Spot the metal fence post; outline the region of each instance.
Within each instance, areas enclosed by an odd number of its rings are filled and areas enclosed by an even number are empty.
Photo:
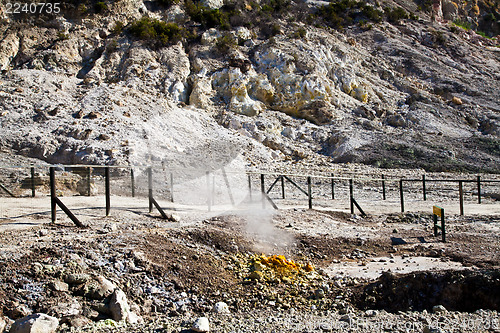
[[[335,198],[334,183],[334,175],[332,172],[331,177],[332,177],[331,180],[331,192],[332,200],[336,199]]]
[[[109,166],[106,166],[105,169],[105,187],[106,207],[106,216],[109,216],[110,210],[110,170]]]
[[[131,185],[131,191],[132,197],[135,197],[135,182],[134,171],[132,167],[130,169]]]
[[[35,197],[36,193],[35,192],[35,168],[33,167],[31,167],[31,183],[32,197]]]
[[[264,174],[261,174],[260,176],[261,182],[261,186],[262,202],[262,207],[265,208],[265,199],[266,201],[265,194],[266,196],[265,189],[265,183]]]
[[[91,196],[91,177],[92,169],[91,167],[87,167],[87,196]]]
[[[354,210],[353,195],[353,179],[349,179],[349,183],[350,199],[350,208],[351,214],[354,214]]]
[[[206,175],[207,191],[207,204],[208,210],[210,213],[211,209],[211,195],[210,178],[210,172],[208,171],[206,171]]]
[[[478,204],[481,204],[481,178],[478,174],[477,179],[477,184],[478,200]]]
[[[308,191],[308,205],[309,209],[312,209],[312,181],[310,176],[307,177]]]
[[[149,211],[151,214],[153,207],[153,201],[152,203],[153,195],[153,190],[152,171],[152,167],[148,167],[148,189],[149,207]]]
[[[55,223],[56,219],[56,194],[55,173],[55,168],[50,166],[49,171],[50,184],[51,202],[51,217],[52,223]]]
[[[280,176],[281,180],[281,185],[282,195],[282,199],[285,199],[285,190],[284,181],[284,177],[282,176]]]
[[[399,183],[400,191],[400,196],[401,208],[401,212],[403,212],[405,211],[404,204],[404,196],[403,183],[403,179],[400,179],[400,185]]]
[[[385,176],[386,175],[382,174],[382,192],[383,200],[386,200],[386,191],[385,180]]]
[[[426,174],[422,175],[422,179],[423,193],[423,200],[425,201],[427,200],[426,191],[426,182],[425,175]]]
[[[174,181],[173,174],[171,171],[170,176],[170,190],[171,198],[171,202],[174,202]]]
[[[252,189],[251,180],[251,176],[249,173],[247,176],[248,180],[248,184],[249,196],[250,202],[252,202]]]
[[[460,209],[460,215],[463,216],[464,214],[464,205],[463,188],[463,181],[461,180],[459,180],[459,191]]]

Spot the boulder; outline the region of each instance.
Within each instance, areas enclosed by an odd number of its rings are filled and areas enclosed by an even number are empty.
[[[220,314],[226,314],[230,313],[229,307],[228,307],[227,303],[223,302],[217,302],[214,306],[213,308],[213,312]]]
[[[210,331],[209,322],[208,318],[204,317],[200,317],[196,319],[196,320],[193,324],[191,330],[195,332],[208,332]]]
[[[127,298],[124,292],[120,289],[116,289],[111,296],[109,304],[109,311],[113,320],[118,321],[125,321],[131,324],[135,324],[142,321],[141,317],[131,311],[130,307],[128,303]]]
[[[42,313],[36,313],[17,320],[12,326],[9,332],[12,333],[51,333],[56,332],[59,325],[59,319],[55,318]]]
[[[111,295],[116,288],[114,284],[102,276],[96,276],[95,280],[86,285],[86,295],[93,299],[102,299]]]

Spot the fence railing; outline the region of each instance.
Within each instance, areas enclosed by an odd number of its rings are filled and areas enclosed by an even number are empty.
[[[115,195],[131,197],[148,196],[149,212],[156,208],[164,219],[171,219],[171,215],[167,214],[160,204],[160,200],[171,202],[184,200],[185,204],[206,205],[208,211],[212,210],[217,199],[234,206],[243,201],[253,202],[259,192],[263,208],[268,204],[278,210],[278,200],[303,202],[307,199],[307,208],[312,209],[316,204],[327,205],[331,202],[347,199],[351,214],[355,214],[355,208],[363,215],[367,215],[363,206],[363,198],[369,201],[378,200],[387,201],[389,194],[398,193],[400,210],[405,213],[405,202],[410,196],[418,194],[423,201],[427,201],[431,192],[438,192],[440,196],[458,197],[460,214],[464,215],[465,195],[477,197],[477,203],[481,205],[485,187],[493,189],[492,193],[496,194],[500,193],[500,175],[475,175],[468,178],[459,178],[452,174],[445,175],[441,174],[442,178],[430,178],[424,174],[419,178],[408,178],[379,174],[374,176],[364,175],[358,177],[331,174],[323,174],[283,173],[256,171],[242,173],[223,169],[207,171],[203,170],[171,169],[164,165],[158,166],[117,166],[62,165],[54,166],[36,166],[0,167],[0,195],[4,197],[32,197],[49,192],[52,221],[56,221],[56,208],[60,207],[78,227],[85,226],[80,221],[63,202],[63,189],[71,195],[93,196],[104,191],[106,217],[110,214],[112,205],[111,196]]]

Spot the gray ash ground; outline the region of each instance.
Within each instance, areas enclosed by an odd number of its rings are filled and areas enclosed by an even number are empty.
[[[67,222],[40,225],[29,229],[2,232],[0,243],[0,313],[7,321],[21,318],[31,313],[41,312],[59,318],[59,332],[187,332],[197,317],[208,316],[212,332],[313,332],[317,331],[354,332],[451,332],[500,332],[499,316],[500,304],[500,242],[497,230],[500,226],[498,217],[477,216],[473,218],[453,216],[448,243],[441,243],[431,235],[427,215],[418,213],[383,215],[356,218],[344,213],[297,209],[277,211],[272,220],[273,230],[279,237],[264,238],[257,233],[248,233],[244,217],[232,214],[186,223],[165,222],[151,215],[137,217],[129,212],[115,211],[112,217],[92,219],[87,229],[80,229]],[[330,265],[358,262],[360,267],[379,257],[396,258],[431,257],[444,263],[453,261],[465,266],[460,270],[427,270],[405,274],[385,273],[376,280],[328,274]],[[291,280],[256,281],[247,279],[252,256],[264,250],[266,255],[281,254],[300,263],[313,263],[317,273],[313,277],[295,281]],[[99,294],[99,277],[103,277],[125,292],[132,311],[143,318],[137,325],[112,322],[107,307],[109,296]],[[303,224],[311,220],[321,220],[330,227],[330,232],[319,234],[304,231]],[[344,227],[371,230],[372,238],[341,232]],[[230,313],[214,313],[214,305],[221,301],[228,304]],[[406,244],[393,245],[393,236],[407,240]],[[84,282],[69,281],[68,275],[84,277]],[[284,233],[290,237],[279,243]],[[419,237],[425,237],[425,242],[415,241]]]

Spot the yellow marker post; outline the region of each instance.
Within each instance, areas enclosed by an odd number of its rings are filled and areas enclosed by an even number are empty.
[[[434,232],[434,236],[437,236],[437,233],[438,229],[441,229],[442,235],[442,242],[446,242],[445,217],[444,219],[444,209],[438,206],[433,206],[433,212]],[[437,216],[441,217],[441,226],[437,225]]]

